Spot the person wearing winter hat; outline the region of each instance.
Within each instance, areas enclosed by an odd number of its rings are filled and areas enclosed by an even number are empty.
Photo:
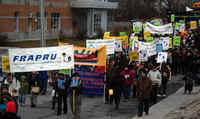
[[[138,105],[138,117],[140,117],[144,114],[142,113],[145,112],[147,116],[149,113],[149,100],[152,88],[152,81],[148,78],[146,72],[147,74],[146,70],[141,70],[141,75],[140,75],[138,80],[137,81],[136,87],[137,93],[137,97],[139,102]]]

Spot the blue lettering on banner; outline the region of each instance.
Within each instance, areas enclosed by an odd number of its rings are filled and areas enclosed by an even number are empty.
[[[14,56],[13,58],[13,62],[17,62],[17,61],[21,62],[32,61],[36,61],[43,60],[41,61],[55,60],[57,56],[57,54],[46,54],[42,55],[35,55],[21,56]]]

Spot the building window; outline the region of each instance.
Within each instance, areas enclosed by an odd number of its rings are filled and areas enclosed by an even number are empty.
[[[37,30],[38,32],[41,28],[41,24],[40,21],[41,23],[40,18],[40,12],[37,12],[37,18],[36,16],[37,21],[36,19],[37,23]],[[47,28],[47,23],[48,19],[47,18],[48,14],[45,12],[44,25],[44,29],[46,32]]]
[[[52,13],[51,16],[51,28],[54,29],[59,30],[60,28],[60,14],[58,13]]]
[[[28,32],[32,32],[33,19],[33,13],[29,13],[28,16]]]
[[[14,14],[14,31],[17,32],[19,31],[19,14],[20,13],[16,12]]]
[[[101,27],[101,13],[97,13],[95,14],[94,15],[94,31],[96,34]]]
[[[36,19],[37,23],[37,30],[38,32],[41,28],[40,17],[40,12],[37,12],[37,19],[36,17],[37,21]]]

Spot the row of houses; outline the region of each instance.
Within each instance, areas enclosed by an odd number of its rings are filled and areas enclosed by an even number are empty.
[[[118,7],[118,3],[117,0],[44,0],[45,18],[44,22],[45,38],[50,39],[57,38],[59,33],[62,32],[65,36],[69,37],[73,36],[75,32],[80,32],[84,33],[88,36],[91,37],[96,35],[99,29],[104,30],[102,31],[107,31],[108,24],[113,21],[112,11]],[[10,41],[38,40],[39,40],[40,36],[40,0],[0,0],[0,35],[6,35]]]

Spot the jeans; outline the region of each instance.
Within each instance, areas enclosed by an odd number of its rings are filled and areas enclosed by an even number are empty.
[[[131,87],[132,86],[126,86],[128,87],[124,87],[124,98],[127,99],[130,97]]]
[[[48,80],[46,79],[41,79],[40,81],[40,85],[41,93],[44,93],[44,95],[47,91]]]
[[[19,103],[21,104],[25,104],[26,100],[26,98],[25,94],[20,94],[19,97]]]

